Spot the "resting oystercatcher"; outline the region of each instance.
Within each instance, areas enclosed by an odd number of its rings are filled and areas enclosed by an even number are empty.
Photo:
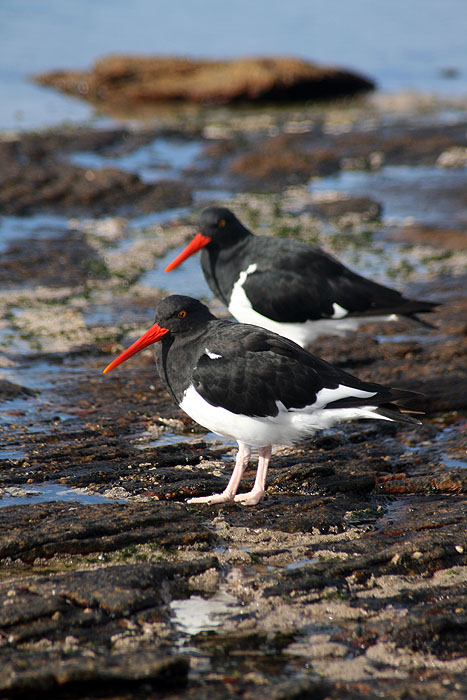
[[[105,368],[105,374],[144,348],[156,342],[155,357],[159,374],[177,404],[192,418],[210,431],[238,442],[238,451],[234,470],[226,489],[220,494],[189,499],[189,503],[224,503],[232,500],[254,506],[263,498],[272,445],[292,443],[344,420],[370,418],[419,424],[418,420],[406,414],[412,412],[396,405],[413,396],[413,392],[385,387],[376,383],[362,381],[322,360],[286,338],[256,326],[218,319],[198,300],[186,296],[172,295],[162,300],[156,310],[156,323],[134,343]],[[236,495],[253,446],[259,448],[258,468],[253,489],[248,493]]]
[[[428,327],[433,327],[417,318],[416,313],[432,311],[436,303],[405,298],[401,293],[360,276],[347,268],[335,258],[315,246],[301,241],[253,235],[228,208],[221,207],[209,207],[200,214],[200,231],[180,255],[166,267],[166,272],[173,270],[191,255],[202,248],[201,263],[205,278],[212,291],[228,308],[233,317],[241,322],[254,324],[278,333],[305,347],[321,335],[342,335],[358,329],[363,323],[394,320],[401,316],[415,320]]]

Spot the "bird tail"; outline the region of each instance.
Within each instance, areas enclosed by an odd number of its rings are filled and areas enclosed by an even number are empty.
[[[419,415],[425,412],[413,409],[406,405],[408,403],[419,402],[423,395],[418,392],[390,387],[385,387],[372,384],[364,385],[369,389],[373,388],[377,389],[374,396],[368,397],[357,397],[350,395],[337,400],[327,405],[326,408],[353,408],[360,407],[363,409],[371,407],[370,410],[373,417],[379,417],[386,420],[412,424],[422,424],[418,418],[414,418],[412,414]]]
[[[420,425],[421,421],[413,415],[423,415],[424,411],[417,410],[416,408],[410,408],[410,404],[416,403],[425,397],[423,394],[410,390],[394,388],[390,388],[389,391],[390,392],[389,401],[381,402],[377,408],[375,413],[386,419],[402,423],[415,424]]]
[[[427,321],[419,318],[417,314],[424,313],[432,313],[440,304],[436,302],[412,300],[408,300],[404,307],[400,309],[399,315],[416,324],[431,329],[436,328],[436,326]]]
[[[420,425],[423,423],[418,418],[414,418],[412,414],[419,415],[424,413],[422,412],[405,408],[400,408],[394,404],[389,404],[386,406],[379,406],[374,412],[374,414],[378,415],[387,420],[414,425]]]
[[[419,325],[425,327],[425,328],[434,329],[438,328],[439,327],[435,325],[418,317],[417,315],[413,314],[401,314],[405,319],[415,324],[415,325]]]

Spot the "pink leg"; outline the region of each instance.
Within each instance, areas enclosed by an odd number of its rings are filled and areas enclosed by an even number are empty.
[[[235,467],[225,490],[220,494],[214,494],[210,496],[199,497],[195,497],[187,500],[187,503],[199,503],[216,504],[228,502],[233,500],[238,489],[241,479],[250,459],[251,452],[251,448],[246,444],[239,442],[239,448],[236,457]]]
[[[239,502],[245,505],[256,505],[263,499],[265,488],[267,472],[272,450],[272,446],[267,446],[259,448],[258,467],[255,482],[252,490],[248,493],[236,495],[234,498],[235,502]]]

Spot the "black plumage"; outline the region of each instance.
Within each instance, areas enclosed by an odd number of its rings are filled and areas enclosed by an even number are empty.
[[[364,382],[308,352],[290,340],[255,326],[216,319],[205,306],[195,299],[173,294],[158,305],[155,325],[126,351],[109,365],[108,371],[148,345],[158,341],[154,349],[158,372],[177,403],[193,418],[208,429],[239,441],[239,454],[234,472],[225,493],[200,499],[211,503],[235,499],[250,504],[257,503],[263,496],[267,468],[272,444],[291,443],[342,420],[358,418],[373,418],[419,424],[403,406],[413,396],[413,392],[383,386],[373,382]],[[250,454],[251,446],[258,446],[260,453],[259,482],[249,494],[236,497],[236,489]],[[231,487],[233,478],[236,488]]]
[[[233,316],[242,322],[251,322],[284,335],[303,345],[324,334],[342,334],[373,318],[380,320],[402,316],[429,325],[417,317],[418,313],[430,312],[436,307],[436,303],[405,298],[400,292],[372,281],[352,271],[332,256],[315,246],[301,241],[253,235],[228,208],[211,206],[203,211],[200,218],[200,233],[197,238],[198,245],[191,244],[166,270],[171,270],[183,261],[186,257],[202,247],[201,262],[204,275],[212,291],[229,309]]]

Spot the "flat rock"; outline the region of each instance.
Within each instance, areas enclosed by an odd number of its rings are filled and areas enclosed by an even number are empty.
[[[156,683],[159,688],[180,686],[186,683],[188,664],[186,660],[169,653],[167,638],[171,634],[169,613],[166,602],[170,600],[173,581],[184,576],[198,574],[213,564],[211,557],[209,562],[175,565],[166,563],[107,566],[99,570],[83,570],[54,576],[34,577],[16,584],[11,582],[0,587],[1,614],[0,619],[3,633],[8,635],[8,644],[2,643],[0,651],[0,691],[27,694],[29,690],[35,694],[72,686],[94,693],[99,684],[131,686],[142,681]],[[149,645],[138,631],[138,626],[153,629]],[[128,640],[123,654],[118,648],[117,639]],[[130,615],[136,622],[131,629],[124,621]]]
[[[289,102],[349,95],[374,88],[374,83],[368,78],[348,70],[306,62],[295,58],[279,57],[240,58],[232,60],[200,60],[178,57],[112,55],[96,61],[91,71],[51,71],[35,76],[36,82],[54,87],[67,93],[97,102],[138,104],[156,102],[179,101],[225,104],[248,101]]]
[[[363,327],[354,337],[319,339],[312,350],[362,378],[423,391],[421,426],[396,425],[378,421],[344,424],[293,446],[277,447],[271,459],[265,500],[257,506],[186,504],[187,497],[220,491],[229,480],[236,448],[205,433],[180,411],[158,378],[149,349],[108,377],[102,368],[147,328],[162,292],[137,282],[169,249],[183,244],[192,230],[183,214],[179,221],[160,228],[127,231],[120,217],[111,236],[106,223],[75,220],[67,231],[61,221],[9,241],[1,256],[3,365],[6,380],[0,425],[0,566],[0,697],[37,698],[167,697],[186,700],[244,697],[253,700],[319,699],[354,700],[363,698],[459,700],[466,698],[466,587],[467,577],[465,425],[466,307],[462,259],[462,232],[449,217],[439,229],[407,228],[407,261],[417,261],[427,242],[441,261],[398,281],[410,296],[442,302],[431,318],[433,330],[401,322]],[[176,134],[160,130],[56,130],[52,133],[4,135],[0,141],[1,179],[23,164],[23,181],[72,164],[70,153],[88,151],[114,158],[159,139],[182,141],[185,128],[205,150],[178,174],[202,197],[218,197],[219,188],[240,190],[243,182],[276,189],[331,169],[405,164],[434,165],[441,154],[465,143],[465,123],[433,125],[430,116],[410,128],[385,117],[374,129],[365,108],[363,126],[324,122],[310,118],[308,106],[276,110],[234,110],[231,124],[222,118],[229,110],[204,110],[188,105],[185,112],[216,119],[203,130],[201,116]],[[361,224],[378,217],[377,190],[362,198],[323,194],[300,187],[272,198],[250,194],[232,201],[255,231],[318,240],[340,258],[341,250],[359,255],[400,229],[375,223],[377,238],[368,237]],[[434,201],[461,215],[466,194],[455,177],[452,188],[441,188]],[[33,206],[68,214],[78,200],[48,199],[42,187]],[[129,189],[115,207],[145,201]],[[252,488],[256,465],[253,459],[241,489]],[[184,118],[182,103],[157,112]],[[23,401],[21,389],[22,384],[41,389]],[[77,500],[34,503],[37,496]]]
[[[36,557],[49,557],[59,552],[71,554],[110,551],[141,542],[156,542],[159,547],[171,548],[183,545],[187,546],[215,541],[215,535],[192,517],[181,504],[161,503],[157,502],[153,504],[136,504],[128,505],[115,503],[90,505],[51,502],[20,507],[8,506],[0,509],[0,559],[7,557],[31,562]]]

